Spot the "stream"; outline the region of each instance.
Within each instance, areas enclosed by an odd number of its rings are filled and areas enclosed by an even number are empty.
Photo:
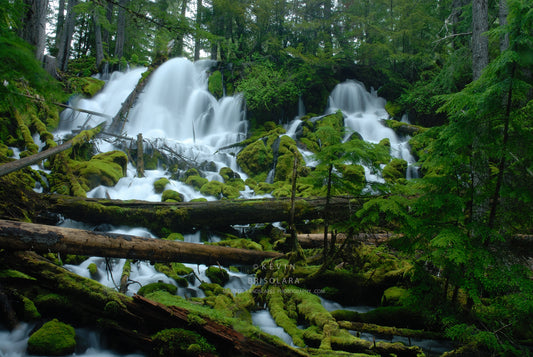
[[[239,169],[235,157],[238,149],[219,150],[219,148],[241,141],[246,137],[248,127],[242,95],[237,95],[216,100],[207,89],[207,70],[213,65],[213,61],[201,61],[194,63],[182,58],[175,58],[160,66],[154,73],[130,114],[123,134],[133,138],[140,132],[150,145],[165,145],[181,155],[198,163],[214,163],[213,169],[201,172],[207,179],[223,181],[218,172],[222,167],[229,167],[246,180],[247,175]],[[389,118],[384,108],[385,100],[366,90],[363,85],[355,81],[347,81],[338,85],[331,94],[326,114],[342,109],[348,131],[358,131],[365,140],[376,143],[385,138],[390,139],[392,156],[405,159],[409,163],[408,178],[416,178],[417,170],[407,142],[408,138],[400,138],[391,130],[379,122]],[[145,69],[137,68],[123,73],[113,73],[100,93],[91,99],[74,99],[71,104],[76,107],[103,113],[113,116],[120,108],[121,104],[134,88]],[[153,184],[158,179],[169,175],[161,168],[145,171],[145,177],[136,177],[136,168],[128,164],[127,176],[123,178],[113,187],[98,186],[86,195],[93,198],[135,199],[158,202],[162,196],[154,191]],[[99,257],[92,257],[78,265],[65,265],[65,268],[81,276],[94,279],[106,286],[117,289],[125,259],[107,259]],[[33,325],[23,323],[10,332],[0,327],[0,357],[26,357],[26,344]],[[132,266],[127,295],[134,295],[141,286],[158,281],[176,285],[174,280],[159,272],[148,262],[134,262]],[[76,130],[94,127],[102,121],[101,117],[93,116],[67,109],[62,113],[60,126],[55,134],[57,141]],[[119,356],[115,353],[105,350],[105,336],[101,336],[98,331],[79,329],[75,330],[81,342],[76,356]],[[157,238],[147,229],[140,227],[115,227],[108,225],[93,226],[65,219],[60,226],[112,232],[151,238]],[[279,337],[292,346],[291,337],[276,324],[267,310],[260,310],[252,314],[253,323],[264,331]],[[236,294],[247,290],[254,284],[254,275],[227,270],[231,280],[224,286]],[[180,181],[171,179],[166,188],[182,193],[186,201],[202,197],[212,201],[216,198],[203,195],[198,191]],[[185,297],[201,297],[205,294],[199,289],[200,281],[195,278],[186,289],[178,286],[178,294]],[[321,299],[327,310],[347,309],[364,312],[374,308],[369,306],[346,307],[332,301]],[[432,350],[450,350],[449,346],[432,341],[401,341],[407,343],[426,345]],[[194,270],[200,280],[210,281],[205,275],[206,265],[184,264]],[[96,144],[100,152],[104,152],[116,149],[111,142],[99,139]],[[297,118],[286,126],[287,135],[294,135],[301,119]],[[184,235],[185,241],[201,244],[201,233]],[[243,198],[257,197],[248,187],[240,193]],[[383,180],[366,170],[367,180]],[[88,267],[91,263],[97,266],[97,273],[91,276]],[[308,165],[313,165],[309,152],[302,152]],[[213,236],[208,239],[216,242],[221,237]],[[375,337],[363,334],[363,338],[371,340]]]

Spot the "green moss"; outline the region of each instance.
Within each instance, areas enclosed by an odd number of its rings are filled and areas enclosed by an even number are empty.
[[[58,356],[74,353],[76,345],[75,336],[75,331],[73,327],[54,319],[54,320],[47,322],[29,337],[27,350],[29,354],[39,355]]]
[[[97,266],[95,263],[91,263],[87,268],[89,271],[91,275],[92,276],[96,275],[97,271],[98,271]]]
[[[382,172],[383,178],[388,182],[392,183],[397,181],[406,177],[407,167],[407,162],[402,159],[394,158],[385,166]]]
[[[0,280],[5,279],[21,279],[32,280],[36,280],[36,279],[26,274],[16,270],[8,269],[3,269],[5,270],[0,270]]]
[[[203,195],[212,196],[219,198],[222,196],[223,188],[224,188],[224,184],[218,181],[210,181],[202,186],[200,190],[200,191]]]
[[[244,249],[257,250],[262,251],[263,249],[261,245],[260,244],[248,239],[244,238],[240,238],[236,239],[228,239],[213,243],[207,243],[211,245],[224,246]]]
[[[272,168],[273,162],[273,153],[271,148],[266,146],[263,140],[256,140],[256,141],[242,149],[237,156],[237,162],[244,172],[250,176],[256,176],[260,174],[266,175]]]
[[[180,233],[171,233],[165,238],[162,239],[173,241],[179,240],[180,241],[184,241],[184,236]]]
[[[212,283],[219,284],[220,286],[224,286],[229,280],[229,276],[228,272],[224,269],[214,266],[209,266],[205,273]]]
[[[400,287],[394,286],[385,290],[382,297],[381,302],[381,304],[385,306],[388,305],[403,305],[404,300],[407,298],[408,294],[408,290],[405,289]]]
[[[210,93],[218,99],[222,98],[223,94],[224,94],[222,73],[219,70],[215,71],[209,76],[208,81],[208,89]]]
[[[176,294],[177,292],[177,287],[171,284],[170,284],[158,282],[156,283],[151,283],[140,288],[137,294],[143,296],[145,296],[155,291],[161,290],[166,291],[172,294]]]
[[[74,175],[79,179],[81,184],[86,186],[88,191],[89,190],[100,185],[110,186],[110,187],[115,185],[120,179],[126,175],[127,169],[127,158],[126,154],[120,151],[111,151],[93,156],[89,161],[75,161],[71,160],[68,165],[72,168]]]
[[[160,199],[164,202],[182,202],[184,201],[184,197],[183,194],[173,190],[164,190],[162,194],[162,199]]]
[[[167,184],[171,183],[170,182],[167,178],[163,177],[154,182],[153,186],[156,193],[163,193]]]
[[[26,321],[36,320],[41,318],[41,314],[39,312],[33,301],[25,296],[21,296],[23,304],[24,311],[23,312],[23,319]]]
[[[401,115],[402,107],[400,104],[393,102],[387,101],[385,108],[389,115],[393,118],[397,118]]]
[[[96,94],[102,89],[105,84],[105,82],[101,80],[97,79],[93,77],[71,77],[67,80],[67,84],[72,93],[78,93],[88,97],[92,97]]]
[[[160,331],[152,336],[153,346],[153,355],[163,357],[172,356],[197,356],[203,354],[215,353],[215,347],[208,343],[206,339],[197,333],[195,332],[179,328],[173,328]]]
[[[206,178],[201,177],[198,175],[193,175],[189,176],[185,179],[185,183],[193,187],[197,190],[200,190],[202,186],[209,182]]]
[[[230,199],[236,199],[240,197],[240,193],[239,189],[233,186],[226,184],[225,183],[222,187],[222,193],[223,197]]]

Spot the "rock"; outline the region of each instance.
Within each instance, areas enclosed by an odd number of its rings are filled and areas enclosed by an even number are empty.
[[[75,338],[75,331],[73,327],[55,319],[46,323],[29,337],[27,350],[28,354],[36,355],[57,356],[62,356],[71,354],[75,352],[76,343]]]
[[[217,285],[224,286],[229,280],[229,275],[227,271],[218,267],[214,266],[210,266],[206,271],[205,273],[212,283],[219,284]]]

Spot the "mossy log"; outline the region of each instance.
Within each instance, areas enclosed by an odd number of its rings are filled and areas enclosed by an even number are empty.
[[[125,201],[115,200],[93,199],[56,195],[50,195],[48,199],[48,209],[78,221],[97,224],[106,223],[117,225],[140,226],[147,227],[157,234],[164,228],[173,232],[187,233],[199,227],[208,228],[227,227],[231,225],[288,221],[290,216],[291,208],[291,199],[224,200],[201,202],[186,202],[180,203],[170,202]],[[295,221],[322,218],[325,207],[326,198],[305,199],[298,197],[295,201],[295,210],[294,217]],[[349,215],[359,209],[366,200],[366,198],[332,197],[328,209],[332,217],[339,220],[347,219]]]
[[[303,248],[318,248],[323,246],[324,242],[324,233],[311,233],[309,234],[298,234],[297,237],[298,241]],[[394,233],[390,232],[383,232],[379,233],[359,233],[352,238],[356,241],[370,243],[374,243],[378,244],[386,241],[392,237],[394,237]],[[342,233],[338,233],[336,236],[336,243],[340,244],[344,242],[346,238],[346,234]],[[328,232],[328,240],[331,240],[332,234]]]
[[[83,142],[90,140],[95,135],[99,133],[102,127],[98,126],[91,130],[82,132],[72,139],[62,144],[23,158],[0,165],[0,176],[2,176],[39,162],[49,157],[65,151]]]
[[[29,223],[0,220],[0,248],[12,250],[32,250],[38,252],[58,252],[64,254],[71,254],[144,260],[155,262],[174,262],[229,266],[236,264],[250,265],[259,263],[265,259],[280,257],[281,253],[260,251],[191,243],[139,237],[128,235],[98,232]]]
[[[25,286],[20,280],[13,287],[27,294],[33,294],[36,290],[53,292],[57,296],[61,296],[67,305],[57,304],[55,312],[48,311],[47,317],[53,317],[62,312],[61,319],[76,326],[98,327],[104,330],[111,343],[115,343],[117,348],[143,351],[149,354],[153,352],[153,341],[150,336],[159,331],[169,328],[182,328],[195,331],[203,336],[216,347],[222,356],[302,356],[306,354],[281,343],[270,344],[260,334],[254,337],[249,337],[218,321],[202,315],[202,324],[192,323],[189,315],[190,311],[185,308],[176,306],[169,307],[136,295],[132,298],[104,286],[95,281],[77,275],[59,266],[32,252],[0,252],[0,270],[8,267],[22,272],[32,278]]]

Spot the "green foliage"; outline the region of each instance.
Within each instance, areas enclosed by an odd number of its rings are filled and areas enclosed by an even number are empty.
[[[208,88],[209,92],[215,96],[215,98],[220,99],[223,95],[224,94],[223,83],[222,72],[221,72],[217,70],[212,73],[209,77],[208,82]]]
[[[159,332],[152,336],[154,346],[153,350],[155,355],[163,357],[172,356],[195,356],[213,353],[216,351],[215,347],[208,343],[204,337],[195,332],[179,328],[160,330]]]

